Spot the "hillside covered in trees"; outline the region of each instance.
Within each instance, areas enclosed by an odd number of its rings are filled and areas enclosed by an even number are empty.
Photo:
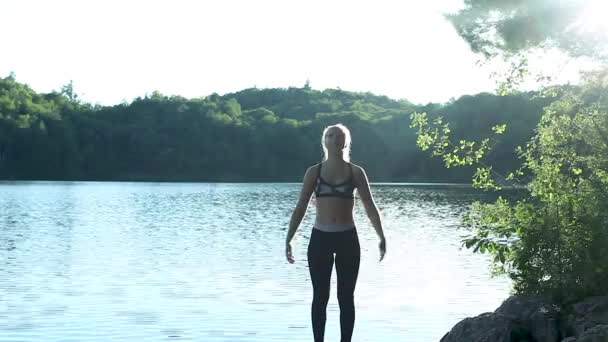
[[[113,106],[93,106],[77,99],[71,84],[64,86],[61,91],[40,95],[11,75],[0,79],[0,179],[17,180],[120,180],[143,181],[300,181],[306,167],[321,159],[320,134],[326,125],[341,122],[348,126],[353,134],[352,161],[365,167],[372,182],[469,182],[471,169],[445,170],[440,159],[431,159],[416,146],[416,131],[409,127],[411,112],[426,112],[431,117],[443,116],[449,123],[454,136],[475,140],[497,123],[507,123],[507,130],[488,158],[496,171],[505,173],[520,166],[514,151],[518,145],[523,145],[533,134],[547,100],[528,93],[500,96],[486,93],[462,97],[444,104],[416,105],[404,100],[398,101],[368,93],[356,93],[338,89],[314,90],[308,87],[280,89],[247,89],[234,93],[189,99],[177,96],[165,96],[156,92],[149,96]]]

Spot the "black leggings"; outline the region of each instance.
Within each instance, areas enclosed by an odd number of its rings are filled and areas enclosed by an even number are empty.
[[[313,299],[311,313],[313,332],[315,342],[322,342],[324,338],[326,315],[326,309],[330,293],[330,280],[335,256],[337,279],[337,291],[340,313],[341,342],[351,342],[355,318],[354,294],[360,262],[360,247],[356,228],[341,232],[325,232],[313,228],[308,248],[308,259],[309,269],[313,286]]]

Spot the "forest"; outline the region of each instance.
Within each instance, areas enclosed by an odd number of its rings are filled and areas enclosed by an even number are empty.
[[[449,122],[453,138],[480,139],[496,124],[507,124],[507,129],[486,159],[498,174],[506,174],[520,166],[515,149],[531,138],[542,114],[542,108],[551,101],[532,92],[511,93],[505,97],[487,93],[463,96],[444,103],[414,104],[406,100],[396,100],[380,95],[335,89],[315,90],[308,86],[273,89],[252,88],[222,95],[214,94],[198,98],[167,96],[157,92],[112,106],[93,105],[80,100],[72,82],[51,93],[38,93],[12,75],[0,79],[0,179],[11,180],[179,181],[226,182],[299,182],[306,168],[322,159],[320,140],[323,127],[336,123],[344,123],[353,134],[352,161],[365,168],[372,182],[470,182],[471,169],[466,168],[446,169],[439,158],[430,158],[416,146],[417,132],[410,127],[410,114],[423,111],[430,117],[442,117]]]

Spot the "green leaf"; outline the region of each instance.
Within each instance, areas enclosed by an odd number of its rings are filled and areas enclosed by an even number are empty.
[[[493,131],[497,134],[503,134],[505,132],[506,128],[506,124],[501,124],[503,125],[496,125],[492,127],[492,131]]]

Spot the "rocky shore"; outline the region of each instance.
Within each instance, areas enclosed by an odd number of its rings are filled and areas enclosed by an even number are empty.
[[[604,342],[608,342],[608,296],[591,297],[566,308],[562,308],[555,304],[540,297],[525,295],[516,295],[510,297],[497,309],[493,312],[467,318],[457,323],[439,342]]]

